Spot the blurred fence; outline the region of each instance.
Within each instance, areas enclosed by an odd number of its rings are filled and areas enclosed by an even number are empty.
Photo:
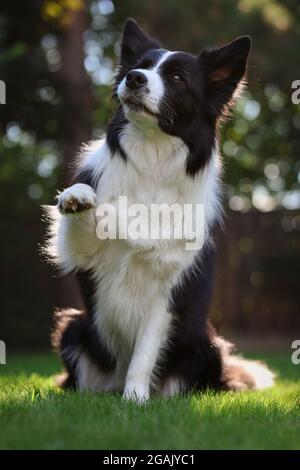
[[[246,335],[290,335],[300,331],[300,296],[299,292],[300,266],[300,211],[277,211],[266,213],[252,211],[248,213],[229,212],[226,216],[224,231],[218,235],[218,253],[215,273],[216,281],[211,313],[214,323],[221,332],[231,335],[241,334]],[[60,280],[54,270],[43,262],[38,254],[38,244],[42,239],[45,227],[40,224],[40,214],[38,210],[27,216],[26,223],[7,218],[7,222],[0,229],[0,244],[2,251],[0,283],[1,287],[1,318],[0,339],[6,341],[8,352],[13,349],[49,347],[49,337],[51,326],[53,308],[58,305],[78,306],[78,294],[74,289],[74,285],[70,279]],[[16,223],[19,227],[19,231],[15,228]]]
[[[252,333],[286,335],[300,330],[300,211],[287,211],[280,210],[266,213],[252,211],[243,214],[235,212],[227,213],[225,231],[219,235],[217,263],[215,274],[216,279],[215,294],[211,312],[216,324],[224,330],[230,330],[236,333],[241,332],[245,335]]]

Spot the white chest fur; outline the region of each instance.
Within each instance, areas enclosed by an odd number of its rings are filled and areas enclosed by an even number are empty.
[[[157,354],[158,346],[154,344],[158,337],[160,347],[167,339],[171,317],[168,311],[171,289],[180,280],[180,276],[193,262],[196,252],[185,249],[184,240],[99,240],[96,235],[96,224],[95,211],[90,210],[78,215],[61,216],[58,222],[57,239],[58,257],[62,266],[67,270],[81,268],[90,268],[96,281],[96,295],[95,326],[111,352],[120,360],[120,377],[127,369],[135,347],[141,350],[135,357],[142,357],[145,331],[153,343],[153,355]],[[98,204],[105,203],[116,204],[120,196],[126,196],[128,204],[141,203],[148,207],[152,204],[203,204],[205,213],[205,236],[208,237],[210,225],[217,215],[219,205],[218,192],[218,181],[219,167],[217,155],[213,155],[205,169],[193,178],[186,176],[185,167],[188,149],[180,139],[168,136],[150,126],[146,129],[129,123],[121,136],[121,143],[128,157],[126,162],[117,155],[111,156],[105,141],[86,151],[82,165],[102,174],[96,192]],[[151,355],[151,345],[147,344],[147,356]],[[135,371],[139,366],[134,364]]]

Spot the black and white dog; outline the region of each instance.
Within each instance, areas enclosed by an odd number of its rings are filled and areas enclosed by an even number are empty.
[[[250,41],[249,37],[241,37],[222,47],[203,51],[199,56],[162,49],[158,42],[148,37],[133,20],[127,20],[121,46],[121,60],[114,91],[119,106],[103,139],[84,148],[78,164],[73,184],[58,195],[58,207],[52,207],[52,235],[48,250],[64,272],[77,272],[86,306],[86,312],[67,310],[58,313],[53,340],[66,366],[64,385],[82,390],[119,391],[126,398],[145,402],[153,392],[168,396],[211,387],[216,390],[258,389],[273,384],[273,374],[262,364],[231,355],[231,346],[215,334],[207,319],[212,284],[213,254],[212,231],[222,216],[220,197],[220,177],[222,166],[218,148],[218,129],[220,122],[226,115],[245,77]],[[104,203],[116,207],[121,196],[126,196],[128,204],[140,203],[147,207],[153,204],[202,204],[204,208],[204,244],[193,250],[186,249],[185,239],[139,238],[118,236],[114,239],[99,236],[99,231],[96,207]]]

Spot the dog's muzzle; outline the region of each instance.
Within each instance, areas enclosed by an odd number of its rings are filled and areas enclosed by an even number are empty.
[[[148,82],[148,80],[145,74],[139,71],[132,71],[128,73],[127,74],[125,79],[126,87],[132,91],[139,89],[140,89],[145,86]]]

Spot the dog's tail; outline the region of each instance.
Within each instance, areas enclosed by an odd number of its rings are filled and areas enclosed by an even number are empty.
[[[239,356],[229,355],[225,360],[223,370],[225,384],[227,389],[232,390],[245,390],[247,389],[258,390],[270,387],[274,384],[275,375],[262,361],[247,360]]]
[[[274,383],[276,377],[274,372],[269,369],[267,365],[260,361],[243,359],[245,358],[232,354],[233,347],[234,346],[221,338],[217,338],[217,342],[222,352],[223,372],[222,382],[226,390],[259,390],[271,387]]]

